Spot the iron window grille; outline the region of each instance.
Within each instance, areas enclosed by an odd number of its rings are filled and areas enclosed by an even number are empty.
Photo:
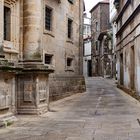
[[[11,9],[8,7],[4,6],[4,40],[10,41],[11,37]]]
[[[68,67],[72,66],[72,63],[73,59],[71,58],[67,58],[67,65]]]
[[[45,64],[51,64],[52,63],[52,59],[53,55],[47,54],[45,54]]]
[[[74,0],[68,0],[72,5],[74,2]]]
[[[52,29],[52,9],[46,6],[45,9],[45,29],[51,31]]]
[[[68,38],[70,38],[71,40],[72,36],[72,27],[73,21],[70,19],[68,19]]]

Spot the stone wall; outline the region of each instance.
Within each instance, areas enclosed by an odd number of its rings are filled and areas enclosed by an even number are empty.
[[[61,93],[66,93],[70,92],[69,95],[74,93],[83,91],[84,82],[84,78],[80,76],[75,76],[82,73],[82,69],[83,45],[82,31],[80,30],[82,26],[83,0],[76,1],[75,0],[73,4],[66,0],[5,0],[0,0],[0,57],[0,116],[1,118],[1,113],[6,115],[7,112],[16,113],[29,114],[39,114],[43,113],[47,111],[49,102],[48,79],[48,75],[53,72],[60,75],[52,78],[50,85],[51,85],[51,94],[55,96],[55,92],[60,97],[65,96]],[[5,22],[3,11],[4,11],[4,6],[8,6],[10,13],[9,19],[11,19],[10,25],[11,29],[7,29],[10,34],[10,39],[4,39],[4,30],[3,26]],[[52,29],[48,31],[45,27],[46,18],[45,15],[45,8],[46,6],[52,9],[52,18],[51,22]],[[69,18],[73,21],[71,30],[72,34],[71,38],[68,37],[68,20]],[[50,62],[46,62],[49,58],[46,57],[46,55],[52,56]],[[61,77],[62,74],[73,75],[69,78],[64,76]],[[72,60],[69,65],[69,59]],[[65,89],[67,85],[69,88]],[[6,112],[2,110],[8,110]]]
[[[4,73],[4,72],[2,73],[1,71],[0,76],[0,118],[6,116],[3,114],[9,114],[9,115],[11,114],[12,116],[12,113],[15,113],[16,104],[15,99],[15,79],[13,74],[11,73]]]
[[[101,33],[109,29],[109,3],[107,2],[99,2],[98,4],[94,6],[90,12],[91,12],[91,28],[92,26],[91,32],[92,38],[91,36],[92,41],[91,39],[92,45],[91,44],[92,48],[92,55],[93,53],[92,58],[92,76],[99,76],[100,74],[100,68],[101,70],[99,63],[100,65],[100,61],[99,54],[100,56],[100,51],[99,46],[100,48],[100,41],[99,43],[98,38],[100,34]]]
[[[138,9],[139,9],[140,5],[138,1],[129,1],[129,3],[126,7],[124,11],[121,16],[117,19],[118,30],[117,35],[117,45],[116,49],[117,55],[117,67],[118,79],[118,83],[125,88],[129,89],[130,90],[136,91],[137,94],[140,95],[140,71],[140,50],[139,46],[140,42],[140,13]],[[121,10],[123,5],[124,4],[121,4],[122,5],[120,8]],[[130,18],[131,16],[132,18],[132,19]],[[124,26],[125,24],[125,28]]]
[[[50,86],[49,90],[50,88],[50,101],[52,101],[60,99],[74,94],[79,93],[85,92],[86,90],[84,77],[79,75],[75,76],[69,75],[51,75],[49,79]]]

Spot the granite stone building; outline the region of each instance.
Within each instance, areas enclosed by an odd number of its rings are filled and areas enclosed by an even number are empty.
[[[113,53],[112,38],[112,29],[109,29],[105,31],[100,33],[99,38],[98,36],[99,46],[99,58],[100,62],[99,60],[100,63],[98,64],[100,69],[99,68],[99,72],[100,76],[109,78],[113,78],[114,73],[113,72],[113,67],[114,69],[113,62]]]
[[[81,92],[85,90],[85,83],[82,74],[83,65],[82,67],[83,58],[82,56],[83,52],[83,34],[81,29],[83,22],[83,8],[84,10],[83,0],[76,1],[72,0],[0,0],[0,119],[17,113],[28,114],[40,114],[45,112],[48,110],[49,100],[53,100],[61,98],[70,95],[74,93]]]
[[[83,35],[84,43],[83,48],[84,46],[83,53],[83,75],[86,77],[91,77],[92,75],[92,68],[91,53],[91,18],[87,17],[87,14],[84,14],[84,22]]]
[[[107,0],[105,2],[105,0],[98,3],[92,8],[90,12],[91,12],[91,31],[92,55],[92,75],[94,76],[98,76],[111,75],[112,71],[112,52],[111,35],[109,17],[109,1]]]
[[[114,0],[114,4],[117,10],[117,16],[116,20],[117,26],[117,35],[116,33],[117,41],[116,47],[117,59],[117,65],[118,79],[119,85],[120,85],[124,88],[130,90],[135,91],[137,95],[140,95],[140,46],[139,48],[140,40],[140,1],[138,0]]]
[[[117,26],[116,22],[117,14],[117,10],[114,4],[114,0],[110,0],[110,21],[112,28],[112,47],[113,61],[113,76],[117,81],[117,76],[118,78],[117,73],[117,66],[116,59],[117,61],[116,48],[116,40]]]

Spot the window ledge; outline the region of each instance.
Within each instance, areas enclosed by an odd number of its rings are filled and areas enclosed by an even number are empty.
[[[19,52],[17,50],[8,48],[3,48],[4,52],[9,53],[18,54]]]
[[[73,40],[68,38],[66,41],[68,43],[74,44]]]
[[[55,37],[54,33],[52,32],[54,31],[49,31],[45,30],[44,33],[45,34],[46,34],[52,37]]]
[[[67,67],[65,70],[66,72],[69,71],[74,72],[74,68],[71,67]]]
[[[14,47],[14,45],[12,41],[8,41],[4,40],[3,44],[4,48],[9,48],[10,49]]]
[[[51,69],[54,70],[55,68],[56,67],[52,64],[43,64],[49,68],[47,69]]]

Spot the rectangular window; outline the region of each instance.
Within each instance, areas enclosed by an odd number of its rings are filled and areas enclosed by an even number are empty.
[[[98,30],[98,22],[96,22],[96,33]]]
[[[45,29],[51,31],[52,29],[52,9],[46,6],[45,9]]]
[[[11,9],[8,7],[4,6],[4,40],[10,41],[11,39]]]
[[[98,49],[98,41],[96,41],[96,52]]]
[[[86,35],[86,25],[84,25],[83,32],[84,35]]]
[[[73,21],[70,19],[68,19],[68,38],[70,38],[71,40],[72,36],[72,27]]]
[[[67,65],[68,67],[72,66],[72,63],[73,59],[71,58],[67,58]]]
[[[51,64],[52,62],[52,56],[54,55],[46,54],[45,55],[45,64]]]
[[[74,2],[74,0],[68,0],[72,5]]]

